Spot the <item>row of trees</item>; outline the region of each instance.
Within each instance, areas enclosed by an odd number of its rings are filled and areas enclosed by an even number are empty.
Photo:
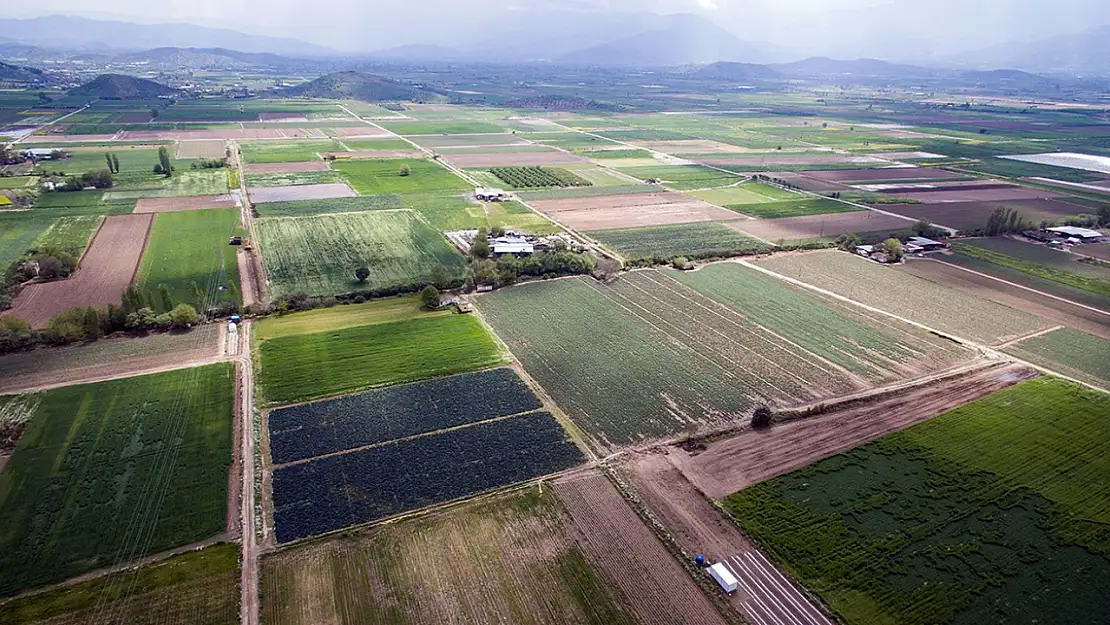
[[[86,172],[78,176],[70,176],[66,177],[61,181],[55,183],[54,191],[70,192],[82,190],[89,187],[100,189],[106,189],[114,186],[114,179],[110,170],[104,169]]]
[[[108,151],[105,155],[105,160],[108,166],[109,173],[116,174],[120,173],[120,166],[118,156],[114,153]]]
[[[172,176],[175,169],[168,150],[165,146],[159,147],[158,153],[159,163],[153,167],[153,172],[157,174],[165,175],[167,178]]]

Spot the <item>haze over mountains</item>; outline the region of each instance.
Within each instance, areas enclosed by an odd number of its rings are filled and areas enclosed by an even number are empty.
[[[739,31],[728,19],[692,14],[659,15],[645,12],[547,10],[509,12],[476,28],[455,28],[446,36],[431,40],[426,33],[437,29],[408,32],[412,41],[396,46],[381,45],[397,36],[363,36],[358,50],[342,50],[290,38],[262,36],[186,24],[138,24],[63,16],[0,20],[0,58],[32,65],[43,50],[65,49],[71,54],[115,54],[119,59],[139,62],[151,59],[169,66],[177,54],[185,67],[204,63],[196,56],[218,51],[212,62],[225,65],[238,54],[244,68],[267,63],[267,59],[250,54],[276,54],[284,58],[373,60],[415,62],[539,62],[570,65],[659,67],[708,64],[713,62],[782,63],[818,56],[846,59],[873,58],[916,65],[978,69],[1014,68],[1028,71],[1110,75],[1110,24],[1110,7],[1089,6],[1078,24],[1074,14],[1044,11],[1043,3],[1015,0],[1007,13],[986,14],[973,10],[957,11],[955,0],[921,3],[944,12],[947,26],[932,12],[913,13],[922,19],[912,24],[892,16],[907,15],[905,3],[895,0],[883,6],[826,13],[816,25],[811,16],[801,15],[784,30],[781,22],[752,13],[752,27]],[[1044,27],[1031,31],[1025,17],[1033,5],[1044,15]],[[953,45],[950,34],[976,28],[980,32]],[[999,31],[1024,33],[1022,41],[999,41]],[[1079,34],[1057,34],[1069,27],[1090,29]],[[186,53],[181,48],[201,49]]]

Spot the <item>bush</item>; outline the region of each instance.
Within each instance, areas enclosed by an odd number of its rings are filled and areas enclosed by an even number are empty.
[[[772,425],[773,417],[773,413],[767,405],[760,405],[754,412],[751,422],[752,427],[756,429],[764,429],[768,428]]]
[[[435,310],[439,308],[440,304],[440,292],[434,285],[427,285],[421,292],[421,299],[424,307],[430,310]]]
[[[404,164],[400,166],[399,175],[402,177],[406,177],[411,175],[411,168],[408,164]]]

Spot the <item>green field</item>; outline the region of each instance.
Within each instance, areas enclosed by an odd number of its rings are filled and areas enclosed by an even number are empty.
[[[52,247],[67,251],[75,256],[80,257],[88,245],[92,237],[99,228],[102,218],[98,216],[87,216],[59,217],[33,243],[33,247]]]
[[[1058,379],[1042,378],[1015,386],[914,427],[731,496],[722,503],[737,522],[848,625],[971,625],[1023,623],[1097,623],[1105,616],[1105,594],[1110,588],[1110,485],[1105,478],[1110,468],[1110,397]]]
[[[471,188],[467,182],[433,161],[413,159],[385,159],[377,160],[336,161],[332,165],[351,185],[361,195],[372,195],[402,193],[438,193],[447,194],[464,192]],[[405,177],[400,174],[402,166],[407,166],[411,173]]]
[[[58,217],[80,215],[100,215],[132,213],[136,205],[136,198],[111,198],[104,191],[98,190],[89,191],[63,192],[51,192],[40,195],[33,207],[34,214],[38,215]]]
[[[505,127],[487,122],[425,122],[383,121],[379,125],[402,136],[429,135],[478,134],[489,133],[505,133]]]
[[[1110,282],[1110,263],[1080,262],[1085,248],[1079,247],[1076,254],[1042,245],[1030,243],[1006,237],[995,237],[968,240],[967,245],[1007,256],[1021,261],[1060,270],[1086,278]]]
[[[239,144],[244,163],[301,162],[319,160],[319,153],[340,152],[348,151],[337,140],[297,140],[295,141],[268,141],[246,142]]]
[[[0,189],[14,189],[27,186],[32,181],[33,177],[23,176],[12,176],[8,177],[0,177]]]
[[[210,209],[158,213],[141,264],[136,284],[161,311],[160,292],[162,284],[169,289],[174,304],[189,303],[201,312],[221,302],[241,303],[239,274],[236,253],[239,248],[227,244],[230,236],[245,234],[239,227],[239,209]]]
[[[368,151],[391,150],[410,150],[414,147],[406,141],[399,139],[389,138],[391,139],[340,139],[341,143],[346,146],[352,151]]]
[[[189,169],[181,168],[170,177],[154,174],[138,174],[129,177],[117,176],[117,186],[106,191],[104,197],[108,200],[131,200],[147,197],[175,197],[225,194],[228,190],[228,169]]]
[[[274,295],[301,292],[317,295],[335,295],[360,290],[383,289],[427,282],[435,266],[444,266],[452,276],[460,276],[465,268],[464,260],[439,232],[426,223],[417,213],[407,210],[393,210],[319,215],[311,217],[277,217],[260,219],[256,222],[263,254]],[[372,273],[366,284],[358,284],[354,272],[357,267],[368,267]]]
[[[1004,267],[1074,288],[1090,292],[1100,296],[1110,297],[1110,270],[1100,266],[1092,265],[1084,266],[1080,263],[1075,262],[1077,272],[1072,270],[1072,265],[1066,265],[1063,269],[1054,261],[1052,266],[1012,256],[979,246],[957,243],[952,246],[957,254]],[[1102,277],[1093,277],[1090,273]]]
[[[702,223],[593,231],[587,234],[629,260],[655,260],[659,262],[668,262],[675,257],[682,256],[693,259],[735,256],[769,252],[771,246],[720,223],[708,222]]]
[[[1102,338],[1071,329],[1060,329],[1044,335],[1025,340],[1004,349],[1005,352],[1034,364],[1049,368],[1061,374],[1110,390],[1110,342]]]
[[[267,402],[276,404],[291,403],[385,385],[465,372],[502,363],[506,357],[497,341],[473,315],[450,315],[365,326],[321,333],[286,336],[263,341],[259,351],[260,368],[258,375],[261,393]]]
[[[744,179],[740,176],[699,165],[667,165],[622,167],[617,164],[616,168],[625,173],[644,181],[654,178],[661,180],[664,185],[675,190],[691,190],[724,187],[737,183]]]
[[[35,172],[64,172],[68,175],[77,175],[85,172],[108,169],[105,154],[111,153],[118,157],[120,164],[120,175],[142,174],[144,177],[153,175],[152,168],[159,163],[158,149],[147,146],[114,146],[101,149],[82,149],[68,151],[69,156],[60,160],[39,162],[35,168]],[[181,159],[174,159],[179,168],[183,165]],[[188,167],[188,161],[184,161],[184,167]]]
[[[257,340],[265,340],[303,334],[317,333],[407,320],[417,318],[450,315],[453,308],[431,311],[423,307],[419,297],[410,295],[370,301],[360,304],[341,305],[336,307],[291,313],[285,315],[268,317],[255,323],[252,330],[252,337]]]
[[[233,369],[229,363],[46,391],[34,397],[39,403],[0,479],[0,595],[58,581],[92,570],[194,542],[224,532],[227,520],[228,471],[232,457]]]
[[[19,213],[0,213],[0,267],[6,268],[21,257],[35,242],[43,233],[53,225],[53,220],[21,212]]]
[[[102,622],[110,615],[122,623],[172,625],[236,625],[239,621],[239,546],[223,543],[197,551],[191,551],[145,567],[79,583],[43,593],[12,600],[6,603],[0,621],[6,625],[79,625]]]
[[[746,183],[738,185],[717,189],[696,191],[689,194],[705,201],[722,206],[731,206],[806,199],[808,196],[785,191],[772,186],[755,183]]]
[[[268,174],[252,174],[248,171],[246,179],[248,187],[268,187],[339,183],[343,181],[339,175],[333,171],[296,172]]]

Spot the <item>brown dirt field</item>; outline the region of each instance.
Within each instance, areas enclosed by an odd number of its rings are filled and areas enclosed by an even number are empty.
[[[476,168],[510,166],[551,165],[572,165],[590,162],[585,159],[569,153],[553,150],[542,152],[522,152],[500,153],[470,154],[453,154],[444,156],[451,164],[463,168]]]
[[[177,158],[224,158],[226,155],[226,148],[224,140],[197,140],[179,141],[177,148]]]
[[[1110,315],[1105,315],[1031,292],[942,262],[943,258],[935,259],[912,259],[903,268],[908,272],[928,280],[1032,314],[1049,321],[1077,329],[1110,340]]]
[[[446,135],[422,135],[409,137],[420,146],[431,148],[448,147],[459,147],[476,148],[496,146],[506,147],[524,145],[532,145],[532,142],[518,136],[508,133],[484,133],[480,134]]]
[[[1077,248],[1073,248],[1073,251],[1080,254],[1096,258],[1110,262],[1110,243],[1106,243],[1102,244],[1097,244],[1087,245]]]
[[[815,193],[819,193],[851,191],[852,187],[845,185],[811,178],[796,172],[775,172],[772,177],[781,179],[797,186],[803,190]]]
[[[923,190],[885,190],[881,192],[896,195],[923,203],[992,202],[1023,200],[1049,200],[1062,197],[1059,193],[1014,185],[977,185],[960,188],[942,188]]]
[[[358,195],[349,186],[343,183],[333,183],[329,184],[307,185],[280,187],[257,188],[250,191],[251,198],[255,203],[323,199],[345,197],[354,197]]]
[[[714,166],[729,166],[750,167],[756,170],[775,165],[819,165],[861,162],[860,157],[839,156],[833,155],[789,156],[766,155],[740,158],[708,158],[696,159],[696,162]],[[782,178],[782,172],[775,172],[774,177]]]
[[[136,112],[131,113],[125,113],[121,114],[116,118],[115,123],[133,123],[142,124],[149,123],[152,119],[150,113]]]
[[[268,129],[258,128],[225,128],[227,129],[193,130],[145,130],[123,131],[117,139],[124,141],[164,140],[183,141],[206,140],[255,140],[301,138],[313,138],[324,139],[328,136],[318,129],[292,128],[272,128]],[[89,140],[90,135],[81,135],[82,140]]]
[[[723,220],[733,220],[743,217],[732,211],[693,198],[680,193],[666,191],[657,193],[652,193],[536,201],[530,202],[536,209],[572,228],[583,230],[596,230]]]
[[[49,135],[32,135],[23,140],[22,143],[34,144],[35,143],[68,143],[91,142],[100,142],[111,141],[117,138],[115,134],[102,134],[70,135],[53,134]]]
[[[339,137],[346,138],[384,138],[393,136],[387,131],[367,124],[360,126],[347,126],[328,128],[329,131]]]
[[[425,153],[418,150],[371,150],[367,151],[359,151],[328,153],[324,157],[333,156],[337,159],[378,159],[425,158]]]
[[[263,112],[259,114],[259,120],[261,121],[308,122],[307,117],[303,114],[284,112]]]
[[[241,289],[242,303],[243,307],[248,307],[256,303],[260,300],[259,293],[258,280],[255,270],[255,265],[251,253],[241,249],[237,252],[237,261],[241,284]]]
[[[710,444],[707,450],[693,455],[677,448],[670,448],[668,457],[698,489],[711,499],[717,500],[748,487],[858,446],[892,432],[904,429],[1012,385],[1040,375],[1024,365],[1001,361],[997,361],[933,383],[913,387],[873,401],[851,404],[822,415],[779,424],[766,431],[748,431],[731,438]]]
[[[94,343],[36,350],[0,356],[0,392],[5,394],[121,377],[129,377],[144,372],[168,368],[184,368],[220,358],[221,335],[218,324],[199,326],[188,333],[167,333],[138,338],[118,337],[103,339]]]
[[[672,624],[676,625],[725,624],[724,619],[686,572],[676,561],[605,476],[597,472],[588,472],[558,481],[554,488],[583,537],[583,548],[630,601],[634,612],[642,624],[653,625]]]
[[[134,280],[154,218],[153,214],[108,215],[94,236],[75,274],[66,280],[29,285],[15,298],[10,314],[25,319],[35,328],[44,328],[54,314],[79,307],[92,307],[105,308],[109,304],[119,304],[122,291]]]
[[[224,208],[235,208],[237,205],[233,197],[229,195],[211,195],[209,196],[193,196],[158,198],[142,198],[138,200],[133,213],[155,213],[179,211]]]
[[[832,623],[816,605],[820,603],[807,597],[789,577],[771,563],[725,514],[696,489],[668,459],[666,450],[657,449],[644,452],[636,452],[623,459],[619,470],[631,484],[631,488],[663,524],[679,546],[689,554],[704,554],[709,562],[726,562],[743,584],[730,598],[730,604],[751,622],[761,625],[795,623],[828,625]]]
[[[253,174],[268,174],[291,173],[308,172],[327,171],[331,169],[325,161],[308,161],[306,162],[266,163],[246,164],[246,172]]]
[[[888,230],[893,231],[904,230],[913,225],[911,221],[872,211],[863,211],[763,220],[732,222],[725,224],[739,231],[769,241],[804,239],[824,237],[835,237],[843,233],[850,232],[862,233]]]
[[[935,204],[897,204],[883,205],[879,207],[883,210],[917,219],[925,219],[938,224],[963,230],[970,230],[984,228],[991,213],[1000,204],[996,202],[951,202]],[[1006,200],[1002,205],[1014,208],[1027,220],[1036,224],[1042,220],[1055,220],[1062,216],[1076,215],[1090,210],[1060,201],[1048,200]]]
[[[693,140],[654,141],[632,141],[628,143],[656,151],[671,154],[685,153],[690,154],[727,154],[756,153],[762,151],[711,140],[703,140],[695,139]]]
[[[959,178],[963,175],[939,169],[923,167],[904,167],[898,168],[862,169],[846,170],[810,171],[801,172],[804,176],[829,182],[857,182],[877,180],[903,180]]]

